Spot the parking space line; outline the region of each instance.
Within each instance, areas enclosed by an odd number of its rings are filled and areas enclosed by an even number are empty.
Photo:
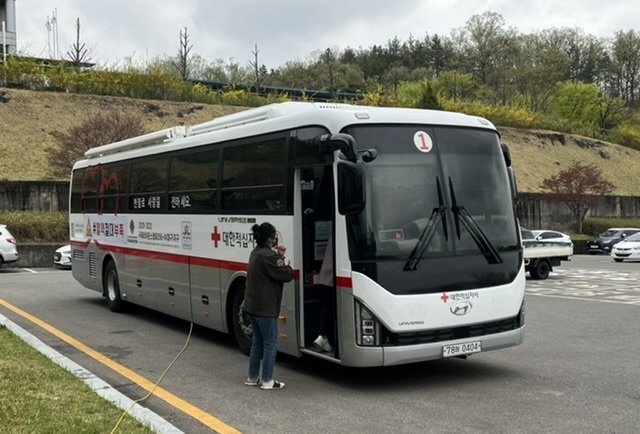
[[[221,434],[239,434],[240,432],[211,415],[162,388],[133,371],[118,363],[110,359],[103,354],[94,350],[68,335],[45,322],[14,306],[0,298],[0,304],[10,310],[35,324],[80,351],[107,367],[133,382],[148,392],[153,391],[153,395],[159,398],[210,428]]]
[[[559,298],[569,300],[578,300],[585,301],[600,302],[616,304],[635,305],[640,305],[640,301],[624,301],[605,299],[599,298],[595,298],[566,295],[552,294],[547,294],[539,292],[527,292],[527,295],[544,297],[551,298]]]

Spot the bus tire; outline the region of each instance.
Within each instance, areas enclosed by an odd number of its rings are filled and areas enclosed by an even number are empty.
[[[545,260],[539,260],[535,265],[531,267],[530,273],[532,278],[536,280],[542,280],[547,279],[551,271],[551,267],[549,263]]]
[[[119,285],[119,280],[117,270],[113,261],[110,260],[106,266],[103,279],[104,294],[106,298],[108,306],[112,312],[124,312],[126,307],[126,302],[122,300]]]
[[[249,355],[250,353],[252,338],[252,327],[248,316],[244,311],[244,284],[235,290],[233,294],[231,315],[232,327],[232,331],[238,346],[244,355]]]

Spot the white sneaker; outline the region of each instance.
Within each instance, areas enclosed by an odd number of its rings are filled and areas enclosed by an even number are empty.
[[[281,389],[285,387],[285,383],[273,380],[269,381],[271,382],[263,382],[260,386],[261,389],[266,390],[274,390]]]
[[[328,352],[332,352],[332,347],[329,342],[328,339],[320,335],[312,342],[315,346],[323,351]]]

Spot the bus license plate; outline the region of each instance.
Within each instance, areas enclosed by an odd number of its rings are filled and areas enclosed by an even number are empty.
[[[476,341],[467,343],[447,345],[443,346],[443,357],[450,357],[469,354],[474,353],[481,352],[481,341]]]

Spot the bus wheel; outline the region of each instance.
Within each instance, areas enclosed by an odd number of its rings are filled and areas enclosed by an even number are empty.
[[[105,269],[103,285],[108,306],[112,312],[123,312],[125,309],[126,302],[122,300],[119,287],[119,280],[116,268],[114,262],[110,260]]]
[[[251,347],[252,333],[252,328],[250,320],[248,316],[244,311],[244,287],[243,287],[236,290],[233,295],[232,316],[232,328],[235,339],[240,349],[244,354],[249,355]]]
[[[547,279],[550,273],[551,269],[550,265],[547,261],[543,260],[539,260],[536,265],[532,267],[530,273],[532,278],[536,280],[542,280]]]

